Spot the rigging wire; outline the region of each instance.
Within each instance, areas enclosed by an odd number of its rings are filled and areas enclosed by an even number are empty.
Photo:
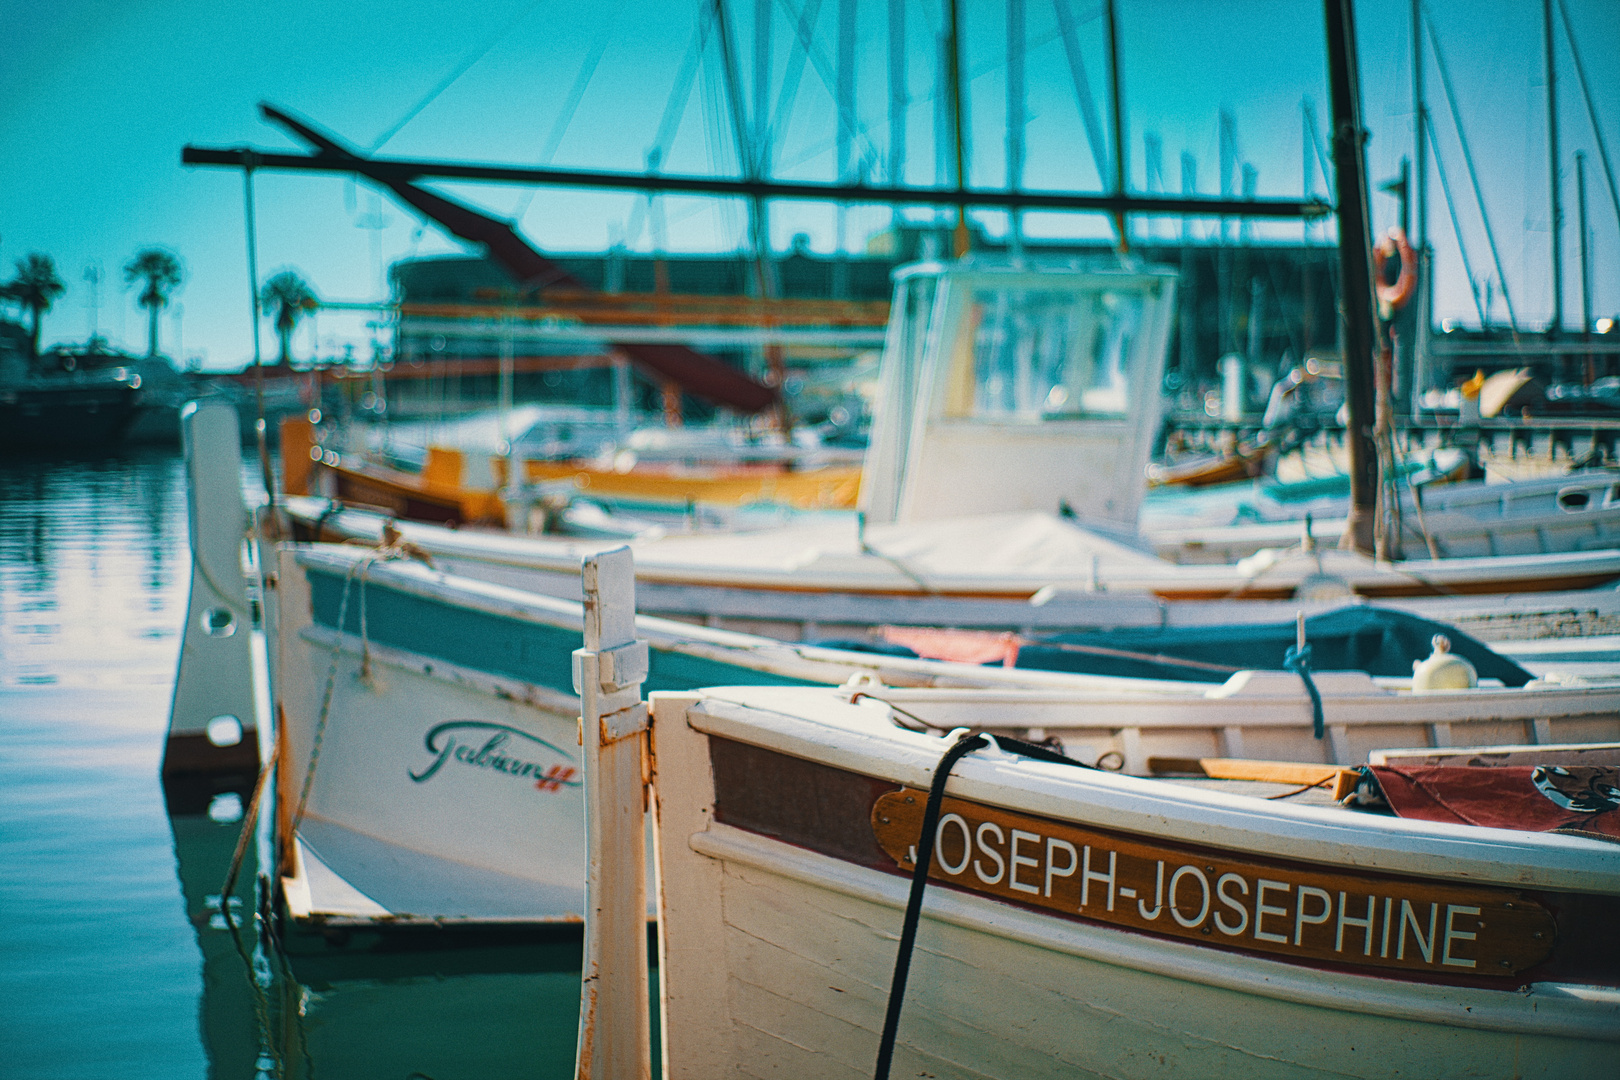
[[[1489,216],[1484,203],[1482,191],[1464,129],[1462,119],[1433,21],[1425,13],[1424,17],[1441,79],[1473,189],[1509,319],[1510,328],[1516,335],[1519,330]]]
[[[1428,128],[1433,155],[1449,215],[1457,241],[1465,273],[1482,329],[1486,326],[1486,317],[1480,294],[1480,287],[1471,265],[1468,255],[1443,158],[1430,114],[1425,110],[1422,119]]]
[[[1329,200],[1337,201],[1337,197],[1335,172],[1332,167],[1327,148],[1320,129],[1316,123],[1314,105],[1311,105],[1309,114],[1312,143],[1318,166],[1321,172]],[[1324,215],[1323,222],[1325,229],[1328,218]]]
[[[739,170],[743,176],[754,179],[762,178],[762,148],[750,132],[734,42],[726,18],[725,0],[713,0],[718,49],[711,62],[719,65],[719,72],[705,98],[709,125],[711,168],[723,171],[728,127]],[[768,237],[762,234],[764,207],[762,198],[753,197],[746,200],[746,222],[738,223],[738,200],[720,200],[716,210],[723,231],[733,231],[740,237],[736,245],[740,250],[745,244],[752,250],[757,267],[768,255]],[[767,282],[762,269],[757,278],[763,294]]]
[[[1098,108],[1091,90],[1078,36],[1078,24],[1068,0],[1053,0],[1058,26],[1088,142],[1097,171],[1100,183],[1106,184],[1108,173],[1108,156]]]
[[[481,45],[468,53],[454,69],[420,100],[398,121],[384,132],[369,148],[369,152],[374,154],[406,125],[480,60],[513,29],[541,4],[542,0],[532,0]]]
[[[1613,204],[1618,225],[1620,222],[1620,187],[1617,187],[1614,171],[1580,55],[1577,48],[1572,25],[1564,0],[1558,0],[1560,11],[1576,73],[1580,84]]]
[[[550,163],[560,144],[595,73],[623,10],[624,0],[618,1],[587,54],[540,152],[537,164],[545,165]],[[513,221],[522,222],[538,192],[538,188],[532,187],[526,191],[512,215]]]
[[[683,118],[705,45],[709,20],[712,16],[712,7],[705,5],[700,9],[693,35],[679,68],[653,141],[646,154],[647,173],[656,175]],[[644,227],[656,216],[654,208],[658,197],[656,193],[647,193],[644,198],[636,200],[626,230],[625,246],[633,246],[639,239]],[[654,233],[658,232],[658,224],[654,223]]]
[[[771,130],[779,135],[785,132],[797,95],[807,57],[803,48],[790,48],[783,83],[771,124]],[[793,42],[798,43],[810,37],[818,17],[822,0],[808,0],[796,21],[797,29]]]
[[[864,145],[857,153],[861,163],[871,172],[882,173],[877,164],[880,159],[876,146],[852,106],[846,109],[838,99],[836,74],[831,63],[817,46],[808,28],[800,20],[789,18],[796,26],[795,39],[829,95],[834,98],[836,110],[841,114],[842,121],[848,125],[853,141]],[[796,15],[789,0],[778,0],[790,17]]]
[[[712,75],[701,80],[700,105],[706,154],[710,169],[717,173],[728,172],[727,149],[733,142],[726,134],[728,109],[726,102],[725,48],[723,44],[718,50],[706,50],[705,57],[708,67],[720,66],[719,76]],[[717,239],[724,243],[723,233],[737,231],[737,199],[709,200],[705,208],[714,213]],[[747,146],[739,141],[736,146],[740,171],[747,171]],[[725,32],[717,21],[717,39]]]

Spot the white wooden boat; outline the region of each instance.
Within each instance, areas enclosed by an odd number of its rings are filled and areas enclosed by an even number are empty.
[[[1470,481],[1417,488],[1402,508],[1402,555],[1408,559],[1525,555],[1612,548],[1620,543],[1620,470],[1591,468],[1559,476],[1493,483]],[[1250,523],[1177,525],[1167,521],[1144,529],[1144,536],[1160,556],[1177,563],[1230,563],[1265,549],[1299,544],[1305,512],[1312,513],[1311,534],[1318,544],[1335,545],[1345,530],[1343,498],[1320,504],[1289,507],[1288,518]]]
[[[1030,513],[863,527],[856,517],[820,516],[791,529],[712,535],[671,535],[634,541],[642,610],[797,639],[881,624],[1043,629],[1277,621],[1363,595],[1462,628],[1483,638],[1561,636],[1620,632],[1620,594],[1596,587],[1620,575],[1620,551],[1384,563],[1332,549],[1264,551],[1243,563],[1227,566],[1176,566],[1062,518]],[[287,499],[297,536],[378,544],[391,529],[446,569],[462,575],[572,599],[580,559],[622,541],[517,536],[398,521],[316,499]]]
[[[326,937],[379,927],[577,927],[584,908],[579,700],[571,660],[584,620],[580,604],[451,575],[400,554],[345,546],[283,545],[271,560],[274,585],[266,591],[280,757],[277,824],[282,902],[295,929]],[[1360,672],[1318,672],[1326,738],[1314,739],[1309,693],[1295,674],[1247,671],[1218,686],[998,668],[818,648],[642,616],[635,631],[651,647],[642,676],[647,688],[681,690],[722,683],[848,685],[842,693],[885,700],[932,723],[948,723],[952,688],[978,687],[1017,720],[1020,735],[1055,740],[1076,757],[1146,773],[1152,758],[1267,757],[1332,765],[1360,763],[1378,747],[1620,739],[1620,681],[1411,694],[1405,680],[1373,679]]]
[[[1255,798],[1287,786],[1145,779],[1026,759],[992,746],[965,755],[948,776],[893,1049],[895,1076],[1064,1075],[1246,1077],[1457,1075],[1505,1077],[1603,1075],[1620,1044],[1620,955],[1609,927],[1620,912],[1620,846],[1582,837],[1438,823]],[[894,705],[823,688],[737,688],[653,695],[650,743],[657,831],[663,1042],[666,1075],[867,1076],[878,1056],[930,782],[954,737],[921,733]],[[933,702],[939,724],[1018,725],[1022,711],[999,697],[962,691]],[[609,986],[593,991],[623,1006]]]
[[[1134,540],[1148,459],[1160,416],[1160,392],[1176,279],[1170,270],[1027,269],[966,261],[949,265],[923,264],[898,271],[880,378],[880,399],[862,473],[859,515],[819,515],[789,527],[727,535],[669,535],[635,540],[635,559],[650,610],[664,610],[662,592],[683,597],[689,614],[727,614],[727,600],[782,610],[832,595],[893,612],[896,598],[1014,601],[1067,592],[1126,594],[1154,600],[1235,600],[1444,596],[1586,589],[1620,580],[1620,550],[1380,563],[1362,555],[1317,547],[1264,549],[1233,565],[1176,565],[1152,554]],[[466,539],[406,526],[405,535],[438,558],[458,557],[461,571],[571,598],[580,558],[617,544],[532,537]],[[319,502],[292,503],[313,537],[354,535]]]
[[[580,684],[570,660],[585,620],[580,604],[456,576],[418,561],[406,547],[272,545],[262,537],[259,561],[276,739],[276,901],[293,931],[287,940],[372,941],[377,930],[517,929],[576,934],[585,904],[582,860],[587,838],[580,787]],[[995,668],[829,650],[647,617],[634,627],[652,645],[633,681],[657,690],[740,683],[841,685],[846,696],[884,700],[931,723],[952,722],[927,695],[962,686],[993,690],[1023,735],[1056,739],[1074,754],[1143,772],[1157,755],[1190,758],[1247,755],[1297,758],[1323,765],[1354,764],[1379,746],[1557,742],[1620,736],[1620,683],[1557,684],[1413,695],[1395,681],[1330,671],[1317,675],[1326,731],[1314,740],[1309,690],[1293,675],[1248,671],[1218,687]],[[241,520],[192,501],[194,548],[217,581],[202,603],[227,594]],[[229,433],[201,408],[186,418],[199,492],[213,490],[203,472],[236,468],[228,454],[202,455],[203,432]],[[176,731],[188,736],[192,715],[188,686],[177,688]]]

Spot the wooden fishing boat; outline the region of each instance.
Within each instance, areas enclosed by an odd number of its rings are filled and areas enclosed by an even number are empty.
[[[583,911],[580,701],[570,660],[585,621],[580,604],[448,575],[397,549],[285,545],[267,559],[275,586],[266,592],[279,758],[277,830],[283,910],[295,938],[325,940],[379,928],[577,929]],[[844,686],[924,717],[963,686],[980,688],[1017,715],[1020,735],[1055,740],[1077,757],[1144,773],[1153,757],[1280,757],[1326,766],[1358,763],[1379,747],[1620,738],[1620,681],[1412,694],[1409,680],[1374,679],[1362,672],[1316,673],[1324,737],[1314,738],[1311,698],[1296,674],[1247,670],[1216,686],[953,663],[788,643],[643,616],[634,631],[648,646],[635,680],[651,689],[683,690],[721,684]]]
[[[656,535],[633,541],[646,610],[670,614],[725,615],[751,613],[764,622],[783,612],[825,622],[860,622],[853,611],[870,611],[869,623],[901,622],[941,624],[968,625],[937,612],[943,601],[981,601],[1028,610],[1035,599],[1086,597],[1099,612],[1118,604],[1116,618],[1164,621],[1158,605],[1166,601],[1341,601],[1352,596],[1385,599],[1554,592],[1590,589],[1620,580],[1620,550],[1386,562],[1322,546],[1265,549],[1237,564],[1176,564],[1055,515],[1007,513],[900,524],[867,525],[858,517],[822,516],[783,528],[731,534]],[[571,595],[579,559],[620,541],[480,534],[399,523],[401,534],[455,572],[555,595]],[[288,500],[288,509],[302,538],[379,542],[388,520],[313,500]]]
[[[528,511],[539,497],[551,501],[575,495],[598,499],[642,501],[673,508],[697,503],[730,506],[762,503],[810,510],[854,507],[862,474],[858,464],[825,463],[812,456],[787,452],[753,457],[719,454],[699,459],[644,457],[628,451],[608,466],[597,460],[518,458],[522,482],[515,487],[507,484],[508,459],[497,454],[443,445],[426,446],[420,471],[408,471],[372,455],[344,453],[318,446],[306,417],[291,417],[280,425],[284,460],[298,460],[300,467],[288,477],[287,492],[298,495],[318,492],[346,505],[379,509],[403,520],[529,530]]]
[[[1268,474],[1274,466],[1278,450],[1275,445],[1262,444],[1240,446],[1228,454],[1204,455],[1168,463],[1155,463],[1148,466],[1147,475],[1149,487],[1177,487],[1200,488],[1254,479]]]
[[[953,766],[941,764],[958,738],[908,728],[1016,730],[1022,713],[999,696],[964,691],[906,704],[811,688],[737,688],[653,695],[649,761],[655,794],[665,1075],[698,1077],[768,1069],[784,1075],[864,1075],[880,1060],[888,1016],[895,1075],[1143,1075],[1175,1069],[1199,1076],[1407,1075],[1562,1076],[1605,1071],[1620,1039],[1620,954],[1609,926],[1620,913],[1620,847],[1605,839],[1360,813],[1319,797],[1314,805],[1263,797],[1321,790],[1293,775],[1288,783],[1135,777],[1082,768],[987,739]],[[1599,816],[1560,809],[1527,784],[1526,796],[1585,834]],[[918,858],[928,866],[925,892],[912,883]],[[602,797],[641,800],[639,784]],[[1532,760],[1555,766],[1560,752],[1546,747]],[[944,795],[927,822],[931,786]],[[625,1003],[609,986],[592,994]]]
[[[1411,559],[1524,555],[1610,548],[1620,544],[1620,470],[1590,469],[1557,476],[1502,483],[1466,481],[1412,489],[1402,506],[1401,556]],[[1304,512],[1311,511],[1311,534],[1318,543],[1334,545],[1345,531],[1344,498],[1294,507],[1287,519],[1237,524],[1176,526],[1167,523],[1144,528],[1144,536],[1160,556],[1177,563],[1230,563],[1260,551],[1299,542]]]
[[[1159,418],[1160,389],[1177,277],[1168,269],[1078,271],[1068,266],[1009,266],[969,261],[947,265],[924,263],[900,269],[880,373],[880,402],[863,466],[796,467],[802,454],[771,462],[664,463],[638,459],[623,469],[582,462],[527,462],[524,476],[530,482],[567,482],[592,495],[659,499],[673,504],[772,500],[807,508],[849,507],[857,502],[874,523],[1012,510],[1042,510],[1132,528],[1144,489],[1142,480]],[[330,483],[335,498],[358,499],[408,518],[424,510],[440,521],[459,491],[493,497],[506,486],[503,458],[442,452],[417,482],[324,449],[319,454],[321,476],[291,475],[288,491],[320,490],[303,485]],[[312,444],[308,431],[287,433],[285,460],[303,459]],[[460,521],[528,522],[520,507]]]
[[[1135,596],[1148,602],[1431,597],[1586,589],[1620,580],[1620,551],[1387,562],[1307,544],[1297,550],[1265,549],[1234,565],[1175,565],[1143,550],[1133,540],[1144,490],[1141,480],[1157,427],[1165,347],[1173,307],[1174,275],[1166,271],[1031,269],[966,262],[945,266],[922,264],[899,272],[857,515],[814,515],[781,528],[726,535],[668,535],[635,540],[637,568],[648,610],[703,616],[859,607],[869,611],[921,610],[914,601],[968,600],[1028,606],[1033,598],[1075,593]],[[618,541],[472,535],[401,525],[404,535],[452,570],[554,595],[573,597],[579,559]],[[288,501],[307,538],[379,538],[383,526],[319,501]],[[910,621],[908,614],[884,614],[867,623]]]

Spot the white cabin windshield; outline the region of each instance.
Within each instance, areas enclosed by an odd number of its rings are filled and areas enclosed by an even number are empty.
[[[961,353],[955,359],[946,409],[947,416],[1033,421],[1128,415],[1131,406],[1129,391],[1132,351],[1144,317],[1144,297],[1134,290],[974,289],[962,315],[969,323],[957,340],[964,345],[971,341],[971,357]]]

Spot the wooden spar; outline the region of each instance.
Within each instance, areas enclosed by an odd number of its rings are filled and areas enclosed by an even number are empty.
[[[648,671],[648,644],[635,639],[634,567],[629,547],[620,547],[583,561],[584,647],[573,654],[573,688],[580,695],[586,817],[587,868],[581,1009],[576,1065],[577,1080],[651,1078],[646,922],[644,753],[649,714],[640,692]]]
[[[1324,0],[1333,126],[1333,155],[1336,185],[1345,381],[1351,500],[1343,545],[1368,554],[1373,553],[1379,466],[1372,431],[1374,420],[1373,347],[1374,312],[1365,169],[1365,132],[1361,122],[1352,0]]]
[[[309,124],[267,105],[260,105],[265,117],[316,149],[315,159],[342,162],[347,170],[388,188],[402,201],[463,240],[482,245],[489,259],[502,268],[522,289],[531,290],[552,285],[581,286],[564,268],[532,247],[511,225],[464,204],[377,171],[372,161]],[[742,413],[755,413],[773,404],[778,395],[775,388],[762,385],[723,362],[682,345],[666,343],[623,342],[620,350],[646,369],[680,384],[685,390]]]
[[[250,648],[252,623],[240,558],[248,520],[241,493],[241,450],[235,409],[220,403],[190,403],[182,410],[181,423],[188,483],[188,510],[192,555],[190,591],[162,771],[164,782],[225,776],[249,784],[259,767],[254,686]]]

